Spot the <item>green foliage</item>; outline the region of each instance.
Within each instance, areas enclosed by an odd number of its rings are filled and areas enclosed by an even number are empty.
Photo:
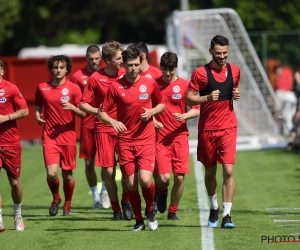
[[[61,44],[67,43],[72,44],[93,44],[98,43],[101,34],[95,29],[89,28],[82,32],[81,32],[77,30],[71,30],[67,32],[60,31],[57,36],[58,43]]]

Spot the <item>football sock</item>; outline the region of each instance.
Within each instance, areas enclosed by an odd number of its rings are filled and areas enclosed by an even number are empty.
[[[100,197],[98,193],[98,190],[97,185],[93,187],[90,187],[91,193],[92,191],[93,200],[96,201],[100,201]]]
[[[124,204],[125,203],[129,203],[130,201],[129,202],[128,192],[123,190],[122,195],[122,201],[120,201]]]
[[[57,200],[56,201],[60,199],[59,191],[59,187],[60,183],[59,178],[57,178],[53,181],[52,182],[47,180],[48,185],[53,196],[53,200]]]
[[[209,198],[209,200],[211,205],[210,209],[218,210],[216,209],[218,209],[217,194],[216,194],[212,196],[208,196]]]
[[[136,220],[143,220],[142,214],[141,211],[141,199],[140,195],[138,191],[138,189],[134,191],[130,191],[128,188],[128,191],[127,191],[131,205]]]
[[[225,217],[228,213],[230,215],[232,204],[232,203],[227,202],[223,202],[223,217]]]
[[[168,188],[164,189],[166,190],[159,190],[159,193],[163,195],[168,195]]]
[[[112,210],[115,212],[120,212],[121,211],[120,206],[118,200],[114,201],[109,201],[111,202]]]
[[[178,206],[170,204],[168,211],[168,213],[174,213],[175,214],[177,212]]]
[[[72,183],[63,183],[63,188],[65,196],[65,201],[64,206],[71,207],[71,203],[74,190],[75,185],[75,181],[70,182]]]
[[[2,209],[0,207],[0,220],[2,223]]]
[[[152,211],[153,209],[154,200],[154,196],[155,188],[153,182],[151,182],[150,186],[148,188],[142,187],[142,193],[146,203],[146,211]]]
[[[14,204],[14,215],[16,216],[17,215],[21,215],[21,207],[22,203],[18,204]]]
[[[101,192],[108,190],[106,188],[106,186],[104,179],[103,181],[102,179],[102,183]]]

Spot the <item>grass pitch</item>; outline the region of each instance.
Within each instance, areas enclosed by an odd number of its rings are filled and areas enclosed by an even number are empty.
[[[41,146],[23,147],[23,162],[21,178],[23,186],[23,201],[22,212],[25,223],[25,232],[15,232],[13,222],[13,207],[10,195],[10,190],[5,171],[1,169],[0,180],[0,189],[3,199],[3,219],[7,229],[6,232],[0,234],[0,250],[20,248],[25,249],[144,249],[202,249],[201,235],[203,228],[200,224],[200,214],[195,177],[192,161],[190,174],[186,175],[184,193],[177,214],[180,219],[179,221],[167,221],[167,213],[157,215],[159,226],[158,231],[151,231],[147,228],[142,232],[131,232],[135,221],[111,222],[112,213],[111,209],[92,210],[92,198],[85,177],[83,160],[77,159],[78,166],[74,173],[76,183],[72,206],[73,215],[69,217],[62,217],[62,206],[60,206],[58,215],[54,217],[48,216],[48,211],[52,198],[46,182],[46,173],[43,162]],[[271,244],[270,240],[276,236],[284,237],[293,235],[296,239],[300,230],[300,207],[299,200],[300,184],[299,180],[300,170],[299,155],[286,152],[281,149],[272,150],[241,152],[237,153],[235,171],[236,189],[232,211],[232,219],[236,226],[236,229],[228,230],[217,228],[213,229],[214,247],[219,250],[234,249],[299,249],[300,242],[279,242],[279,237],[276,238],[277,243]],[[221,190],[222,176],[221,166],[218,168],[218,201],[221,208]],[[119,198],[122,193],[119,182]],[[98,177],[100,172],[97,167]],[[61,184],[61,195],[63,195]],[[263,238],[268,237],[269,241]]]

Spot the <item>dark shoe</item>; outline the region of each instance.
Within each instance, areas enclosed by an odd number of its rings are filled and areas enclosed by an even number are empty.
[[[152,231],[153,231],[157,230],[158,226],[158,223],[155,216],[154,210],[153,210],[149,212],[147,211],[145,211],[146,217],[147,217],[148,225],[149,229]]]
[[[111,220],[113,221],[117,221],[122,220],[122,216],[121,212],[115,212],[114,211],[113,216]]]
[[[158,210],[160,213],[164,213],[166,211],[167,205],[167,194],[159,194],[157,204]]]
[[[170,220],[179,220],[179,219],[176,215],[175,213],[168,213],[168,215],[167,219]]]
[[[133,217],[133,213],[130,203],[122,203],[121,206],[122,206],[123,216],[125,220],[131,220]]]
[[[49,212],[50,216],[55,216],[58,212],[58,207],[61,202],[61,199],[60,199],[56,201],[54,200],[53,200],[49,209]]]
[[[231,219],[231,218],[228,213],[224,218],[223,216],[222,225],[221,223],[221,228],[231,229],[236,227],[235,226],[232,222]]]
[[[217,227],[218,225],[218,218],[219,208],[216,210],[212,209],[211,208],[209,217],[208,222],[208,226],[211,227]]]
[[[157,193],[155,193],[154,198],[154,203],[153,207],[155,215],[158,211],[157,202],[159,194]]]
[[[136,221],[136,225],[135,223],[134,227],[132,231],[136,232],[137,231],[141,231],[145,230],[145,225],[143,220],[139,221]]]
[[[63,216],[70,216],[72,214],[71,211],[71,207],[67,206],[69,207],[65,206],[63,208]]]

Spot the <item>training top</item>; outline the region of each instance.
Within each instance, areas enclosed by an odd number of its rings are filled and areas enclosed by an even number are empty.
[[[70,81],[76,84],[80,87],[82,93],[83,93],[85,88],[86,88],[88,80],[90,77],[94,72],[91,72],[89,71],[87,66],[77,71],[71,76]],[[81,127],[83,128],[90,129],[94,129],[95,115],[91,114],[86,114],[86,116],[85,117],[81,119]],[[90,104],[92,105],[90,106],[94,106],[93,100]]]
[[[222,88],[228,92],[229,87],[230,89],[230,93],[235,85],[236,88],[239,84],[240,78],[240,71],[239,67],[233,64],[228,64],[221,69],[217,69],[212,67],[212,63],[210,62],[207,67],[210,69],[211,74],[212,75],[208,76],[205,66],[198,67],[193,73],[189,85],[189,90],[196,92],[203,91],[208,88],[212,86],[215,88],[213,90],[220,89],[220,96],[223,94],[221,90]],[[237,126],[237,121],[234,113],[233,102],[231,98],[226,100],[217,101],[211,102],[206,102],[201,104],[201,110],[199,119],[198,130],[215,130],[224,129]],[[222,84],[227,85],[223,88]],[[231,71],[231,74],[226,74]],[[230,67],[230,70],[227,68]]]
[[[144,76],[151,79],[155,79],[154,80],[159,78],[159,76],[160,78],[162,74],[161,70],[151,65],[150,65],[148,69],[144,72],[140,72],[140,75]]]
[[[105,96],[110,85],[114,82],[123,77],[123,75],[120,75],[120,69],[118,72],[115,76],[111,76],[105,73],[104,68],[101,68],[90,77],[88,81],[87,87],[83,94],[81,101],[81,103],[90,103],[93,99],[95,104],[95,106],[93,107],[99,108],[104,99]],[[106,124],[96,117],[95,122],[95,132],[113,132],[115,131],[110,124]],[[108,115],[114,119],[118,118],[117,117],[116,111],[116,107],[113,107],[109,110]]]
[[[28,108],[26,102],[17,86],[3,79],[0,83],[0,114],[5,116],[6,115],[11,114],[18,110],[24,110]],[[16,120],[10,120],[0,124],[0,146],[20,145],[20,138],[17,126]]]
[[[62,105],[62,101],[67,101],[77,107],[78,107],[80,102],[81,96],[81,91],[79,87],[75,84],[67,80],[66,79],[65,83],[59,86],[55,86],[51,85],[51,81],[45,82],[40,83],[36,89],[35,102],[35,106],[43,107],[43,113],[42,119],[46,121],[43,125],[42,140],[43,144],[70,145],[76,145],[75,120],[75,115],[72,111],[68,110],[64,110]]]
[[[183,138],[184,140],[189,134],[186,122],[186,119],[181,122],[177,121],[173,114],[178,113],[182,114],[187,112],[186,95],[188,90],[189,82],[179,77],[174,81],[170,83],[165,82],[161,77],[156,80],[158,86],[161,91],[166,104],[166,109],[161,113],[155,116],[156,120],[162,123],[164,127],[156,131],[157,137],[157,141],[172,141],[176,138],[177,139]],[[190,108],[196,109],[200,109],[200,105],[196,105]]]
[[[128,82],[125,77],[121,78],[110,86],[100,109],[103,112],[108,113],[110,109],[116,106],[117,110],[117,120],[121,122],[126,126],[127,130],[123,133],[119,133],[118,138],[118,144],[129,146],[136,145],[140,145],[155,144],[155,133],[153,119],[146,121],[141,121],[141,114],[144,113],[143,107],[149,109],[161,103],[164,104],[164,100],[156,82],[152,79],[140,76],[139,80],[133,83]]]

